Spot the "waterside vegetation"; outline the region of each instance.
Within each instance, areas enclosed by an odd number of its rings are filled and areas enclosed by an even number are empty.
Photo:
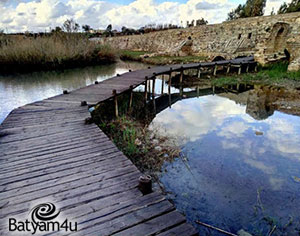
[[[116,52],[109,45],[101,45],[91,41],[84,35],[75,33],[55,32],[50,35],[35,37],[20,36],[0,35],[0,73],[7,73],[39,71],[43,70],[62,69],[80,67],[90,65],[104,64],[116,61]]]
[[[146,105],[143,100],[143,93],[137,92],[133,92],[132,108],[128,110],[129,104],[129,100],[130,94],[125,93],[118,96],[119,117],[115,117],[114,112],[114,106],[113,101],[107,101],[96,106],[92,114],[93,121],[97,124],[116,145],[142,172],[155,176],[155,173],[160,171],[162,166],[165,161],[170,161],[180,156],[180,150],[172,140],[157,134],[156,130],[149,129],[149,124],[154,117],[154,113],[152,111],[153,107],[149,104]]]
[[[216,86],[222,86],[235,84],[240,83],[252,83],[270,85],[287,86],[296,87],[300,87],[300,71],[289,72],[287,69],[289,64],[286,62],[282,62],[263,67],[260,66],[257,73],[247,73],[239,75],[235,74],[231,74],[230,76],[219,76],[212,79],[212,84]]]
[[[179,56],[159,55],[154,55],[149,52],[139,51],[121,50],[120,53],[120,59],[125,60],[137,61],[149,64],[158,65],[174,64],[187,63],[192,63],[196,62],[205,61],[207,58],[203,56]]]

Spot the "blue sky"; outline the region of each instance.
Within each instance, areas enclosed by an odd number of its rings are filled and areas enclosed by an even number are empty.
[[[43,31],[49,31],[57,26],[61,26],[66,19],[72,18],[81,25],[86,24],[90,25],[94,29],[104,29],[108,24],[112,24],[114,28],[119,29],[123,26],[134,28],[138,28],[150,24],[175,24],[185,26],[186,22],[203,18],[207,20],[210,24],[220,23],[226,20],[228,13],[239,4],[243,4],[247,0],[101,0],[7,0],[0,0],[0,29],[4,29],[7,32],[31,31],[36,32]],[[274,7],[275,12],[283,1],[281,0],[267,0],[267,4],[265,12],[266,16],[270,13]]]

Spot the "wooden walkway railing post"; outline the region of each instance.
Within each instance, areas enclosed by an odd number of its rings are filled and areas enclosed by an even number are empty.
[[[145,104],[147,102],[148,88],[148,78],[146,75],[145,80],[145,85],[144,94],[144,98]]]
[[[184,71],[182,66],[180,72],[180,94],[181,98],[183,95],[183,84],[182,86],[183,80],[183,75]]]
[[[112,93],[114,97],[115,111],[115,115],[117,119],[119,117],[118,106],[117,93],[115,89],[112,91]]]
[[[133,97],[133,87],[131,84],[130,88],[130,92],[129,107],[129,113],[133,112],[132,111],[132,107]]]
[[[229,61],[229,64],[227,66],[227,72],[225,73],[229,74],[230,72],[231,67],[231,63]]]
[[[238,71],[238,75],[240,75],[242,70],[242,63],[241,61],[239,67]]]
[[[155,99],[155,83],[156,77],[154,76],[154,78],[152,80],[152,99]],[[157,74],[154,73],[155,76]]]
[[[169,76],[168,87],[169,101],[169,107],[171,107],[171,90],[172,76],[172,68],[170,68]]]
[[[162,82],[161,87],[161,95],[165,94],[164,93],[164,75],[162,75],[162,80],[161,84]]]
[[[214,68],[213,75],[216,76],[217,72],[217,63],[215,63]]]
[[[201,66],[198,67],[198,71],[197,76],[199,80],[201,76]]]
[[[169,76],[168,87],[168,94],[171,94],[171,89],[172,75],[172,68],[170,68]]]
[[[154,113],[156,113],[156,108],[155,93],[155,84],[156,76],[154,76],[152,83],[152,97],[153,105]],[[152,74],[157,75],[155,73]]]

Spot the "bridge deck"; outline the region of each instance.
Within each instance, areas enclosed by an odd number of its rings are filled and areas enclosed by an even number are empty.
[[[45,202],[53,202],[59,207],[64,216],[79,223],[79,231],[71,235],[193,235],[198,234],[191,225],[187,224],[184,216],[180,214],[161,192],[156,191],[148,195],[143,196],[137,188],[138,178],[141,174],[137,168],[125,157],[99,128],[94,124],[87,125],[84,121],[89,115],[87,108],[80,106],[80,102],[84,100],[90,104],[94,104],[111,98],[113,89],[120,93],[145,82],[145,76],[151,77],[154,73],[158,74],[168,71],[170,67],[163,66],[127,73],[107,80],[98,84],[92,85],[64,94],[23,106],[12,111],[0,127],[0,235],[9,235],[8,228],[8,218],[26,219],[31,208],[37,204]],[[173,70],[179,69],[182,65],[172,65]],[[191,64],[183,67],[190,68]]]

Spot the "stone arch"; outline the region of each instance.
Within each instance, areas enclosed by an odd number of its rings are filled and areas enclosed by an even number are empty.
[[[222,56],[218,56],[214,57],[215,58],[211,61],[213,62],[227,60]]]
[[[287,37],[290,32],[290,28],[291,28],[289,24],[282,22],[277,22],[273,27],[270,33],[269,40],[268,38],[267,49],[268,53],[276,53],[280,52],[283,53],[286,48],[287,41]]]

